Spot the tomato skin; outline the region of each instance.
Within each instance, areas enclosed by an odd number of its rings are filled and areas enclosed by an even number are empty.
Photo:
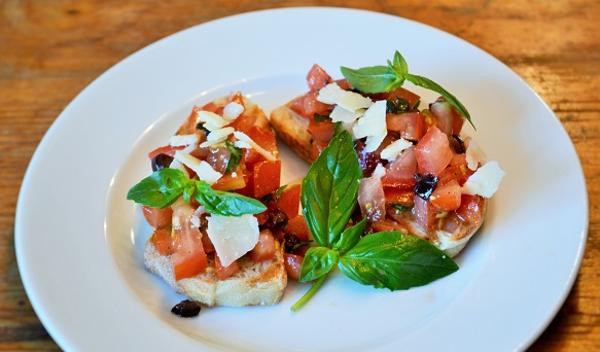
[[[442,185],[447,183],[452,180],[456,180],[461,186],[465,183],[469,176],[475,173],[467,167],[466,159],[465,154],[455,154],[452,159],[449,166],[447,167],[440,173],[439,178],[438,185]]]
[[[181,150],[185,148],[185,146],[174,146],[166,145],[168,146],[163,146],[155,149],[148,154],[148,157],[151,159],[161,154],[164,154],[173,157],[175,153],[177,150]]]
[[[426,127],[424,117],[418,112],[406,112],[408,113],[396,114],[390,113],[386,114],[386,123],[388,130],[398,132],[400,132],[402,138],[409,140],[419,140],[425,133]]]
[[[294,280],[298,281],[300,276],[302,264],[304,257],[294,254],[284,253],[284,264],[288,277]]]
[[[406,190],[401,188],[391,187],[384,187],[385,200],[386,206],[390,206],[394,204],[399,204],[406,207],[412,207],[414,204],[414,191],[411,189]]]
[[[289,219],[287,224],[286,231],[287,233],[292,234],[299,238],[300,240],[307,241],[311,238],[309,229],[306,223],[306,221],[303,215],[297,215]]]
[[[195,210],[189,205],[184,203],[173,209],[174,217],[178,218],[180,228],[174,228],[173,234],[174,240],[174,251],[170,258],[172,263],[176,281],[198,275],[205,270],[208,264],[207,257],[203,247],[202,234],[199,229],[191,224],[191,217]]]
[[[313,117],[310,121],[308,128],[308,130],[312,136],[316,141],[323,142],[329,142],[333,136],[334,130],[334,124],[330,121],[316,122]]]
[[[160,229],[165,228],[171,225],[173,211],[172,211],[171,207],[162,208],[154,208],[146,206],[143,206],[142,209],[143,214],[149,225],[156,229]]]
[[[381,179],[383,187],[393,187],[405,190],[411,190],[414,186],[416,182],[414,177],[417,170],[417,161],[414,147],[410,147],[402,152],[400,156],[386,167],[386,173]]]
[[[170,229],[156,229],[152,235],[150,240],[157,250],[161,255],[166,256],[173,254],[173,241]]]
[[[217,255],[215,255],[214,265],[215,267],[215,274],[219,280],[225,280],[230,277],[236,274],[240,269],[240,267],[237,261],[235,261],[226,267],[223,267]]]
[[[279,160],[271,161],[265,160],[256,164],[253,169],[253,196],[256,198],[261,198],[274,191],[279,187],[280,183],[281,161]]]
[[[340,80],[336,80],[335,82],[341,89],[346,90],[351,90],[352,88],[351,84],[345,79],[338,79]]]
[[[255,247],[250,251],[250,255],[251,259],[255,262],[259,262],[271,259],[275,256],[276,250],[275,240],[270,230],[267,229],[260,232],[258,241]]]
[[[291,219],[299,214],[300,201],[301,189],[301,184],[296,184],[286,187],[280,196],[276,203],[276,207],[287,215],[288,219]]]
[[[319,90],[325,86],[332,81],[332,78],[328,75],[326,71],[317,64],[314,64],[309,71],[306,78],[308,85],[311,90]]]
[[[274,132],[269,128],[262,128],[255,126],[251,127],[253,128],[248,129],[247,135],[255,142],[265,149],[273,153],[277,151],[277,147],[276,138]]]
[[[418,169],[421,174],[428,174],[439,175],[450,162],[453,156],[453,153],[450,147],[447,135],[443,133],[440,129],[435,126],[431,126],[415,148],[415,156],[417,161]]]
[[[420,196],[414,195],[414,203],[413,212],[417,222],[425,232],[429,233],[432,230],[435,218],[434,210],[430,202],[426,201],[419,197]]]
[[[304,117],[308,119],[312,119],[315,114],[325,115],[329,115],[330,111],[334,108],[332,105],[325,104],[317,101],[318,91],[309,91],[308,93],[293,100],[289,106],[293,111]]]
[[[436,119],[436,124],[440,130],[448,135],[458,135],[463,127],[464,119],[456,109],[447,102],[445,100],[443,97],[439,97],[435,102],[430,105],[430,109],[432,113]]]
[[[232,173],[223,175],[217,182],[212,185],[213,189],[226,191],[237,190],[242,189],[246,187],[246,183],[243,172],[236,172],[236,177],[231,174]]]
[[[484,214],[483,213],[484,208],[483,207],[484,201],[483,197],[475,195],[471,195],[463,194],[461,197],[461,202],[460,206],[456,211],[456,215],[464,222],[472,224],[481,222],[481,220]]]
[[[452,180],[442,185],[438,185],[432,194],[429,200],[431,204],[440,209],[446,211],[451,211],[456,209],[460,207],[461,201],[461,187],[457,180]]]

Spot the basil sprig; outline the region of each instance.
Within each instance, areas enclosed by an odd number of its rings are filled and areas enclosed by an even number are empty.
[[[366,228],[366,218],[350,227],[346,226],[357,204],[358,183],[362,175],[349,132],[340,130],[310,168],[303,182],[301,199],[304,213],[310,230],[318,246],[310,248],[305,255],[301,269],[299,282],[315,281],[312,286],[291,308],[294,312],[306,304],[320,288],[329,274],[338,266],[341,272],[351,279],[363,284],[393,290],[405,289],[426,284],[456,271],[459,267],[446,254],[425,240],[398,232],[382,232],[363,236]]]
[[[148,206],[158,208],[164,208],[172,204],[182,195],[184,200],[189,203],[193,198],[204,206],[206,211],[210,213],[226,216],[240,216],[244,214],[255,214],[260,213],[266,210],[266,206],[257,200],[235,193],[220,191],[212,189],[210,185],[204,181],[200,180],[191,179],[180,170],[167,168],[155,172],[142,180],[131,188],[127,195],[127,199],[132,200],[137,203]]]
[[[241,149],[237,147],[232,143],[226,140],[225,145],[230,154],[230,156],[226,169],[225,173],[230,173],[234,171],[237,168],[242,157],[242,153]]]
[[[353,69],[341,66],[341,73],[355,89],[368,94],[388,92],[400,87],[407,81],[419,86],[436,92],[443,96],[448,103],[458,110],[458,111],[474,128],[469,112],[461,102],[453,95],[437,83],[425,77],[409,73],[407,62],[397,50],[394,55],[393,61],[388,61],[388,66],[375,66]]]

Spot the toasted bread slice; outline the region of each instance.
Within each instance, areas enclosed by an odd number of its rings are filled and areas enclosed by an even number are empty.
[[[242,258],[238,261],[242,269],[233,276],[225,280],[220,280],[215,276],[213,263],[210,262],[205,272],[194,277],[175,281],[173,270],[169,256],[164,256],[158,253],[152,242],[148,240],[144,252],[144,261],[146,268],[163,279],[179,293],[184,294],[193,300],[212,306],[216,305],[229,306],[270,305],[277,303],[281,298],[287,283],[287,276],[284,265],[283,248],[276,243],[277,249],[274,259],[256,263],[248,258]]]
[[[312,146],[313,140],[308,130],[309,121],[298,114],[289,108],[291,101],[271,112],[270,119],[271,125],[274,129],[279,137],[299,155],[303,159],[310,163],[314,161],[312,153]],[[400,218],[393,218],[398,222],[399,228],[407,232],[428,240],[452,257],[456,256],[465,247],[467,243],[482,225],[483,221],[483,216],[478,223],[468,224],[463,224],[452,234],[442,231],[436,231],[435,234],[425,234],[416,222],[413,215],[408,213]],[[482,206],[486,206],[487,201],[485,198]]]

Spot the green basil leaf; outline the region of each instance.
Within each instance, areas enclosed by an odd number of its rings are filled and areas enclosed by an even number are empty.
[[[350,227],[345,229],[340,236],[337,242],[333,245],[333,249],[339,250],[340,254],[345,253],[356,245],[359,241],[361,237],[365,230],[367,218],[363,218],[361,221]]]
[[[345,67],[341,67],[341,72],[343,75],[353,87],[364,93],[380,93],[389,91],[395,87],[400,86],[404,80],[402,77],[398,77],[392,69],[386,66],[374,66],[370,67],[364,67],[356,70]]]
[[[319,278],[329,273],[334,266],[338,263],[339,255],[337,251],[322,247],[312,247],[305,254],[301,269],[299,281],[305,283]]]
[[[135,201],[137,203],[156,208],[164,208],[172,204],[183,192],[185,187],[192,181],[180,170],[168,168],[165,168],[155,172],[142,180],[131,188],[127,195],[127,199]]]
[[[190,183],[184,187],[183,194],[183,199],[186,203],[190,203],[190,202],[193,197],[196,190],[195,184],[194,183]]]
[[[255,214],[260,213],[266,210],[266,206],[256,199],[251,198],[235,193],[220,191],[212,189],[209,184],[203,181],[196,181],[196,189],[195,198],[200,204],[204,206],[206,211],[210,213],[226,216],[240,216],[244,214]]]
[[[234,146],[232,142],[227,141],[226,140],[225,145],[228,150],[230,154],[230,156],[226,169],[226,173],[230,173],[236,170],[237,167],[242,157],[242,153],[241,149]]]
[[[343,130],[333,137],[329,144],[311,166],[303,181],[301,199],[304,214],[309,228],[316,242],[321,246],[328,247],[335,243],[346,225],[356,205],[359,181],[362,174],[353,145],[352,138],[348,132]]]
[[[393,61],[392,65],[396,71],[399,75],[399,76],[403,76],[408,73],[408,64],[400,53],[400,52],[396,50],[395,52]]]
[[[407,289],[412,287],[424,285],[452,273],[459,268],[450,257],[430,243],[415,236],[405,235],[399,232],[380,232],[363,237],[355,247],[340,257],[339,268],[348,277],[358,282],[380,288],[385,287],[391,290]]]
[[[473,123],[472,123],[470,115],[466,108],[457,98],[435,82],[425,77],[411,74],[406,74],[404,77],[409,81],[416,85],[436,92],[440,94],[445,98],[447,102],[458,110],[471,125],[474,129],[475,127]]]

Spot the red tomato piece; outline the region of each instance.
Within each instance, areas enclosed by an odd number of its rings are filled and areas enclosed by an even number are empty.
[[[388,130],[393,131],[400,132],[402,138],[410,140],[419,140],[425,133],[426,127],[424,117],[418,112],[406,112],[408,113],[396,114],[387,113],[386,118],[386,122]]]
[[[398,204],[408,207],[412,207],[414,203],[414,191],[411,189],[408,190],[400,188],[390,187],[384,187],[385,200],[386,206],[391,206],[389,205]]]
[[[285,188],[283,192],[280,196],[276,203],[276,207],[287,215],[288,219],[291,219],[299,214],[301,187],[300,183],[299,184],[291,185]]]
[[[334,130],[334,124],[330,121],[317,122],[313,119],[311,119],[308,128],[308,130],[312,136],[316,141],[323,142],[329,142],[333,136]]]
[[[161,154],[164,154],[173,157],[177,150],[181,150],[186,147],[184,146],[172,146],[168,145],[161,147],[157,148],[149,153],[148,156],[151,159]]]
[[[173,241],[170,229],[156,229],[152,235],[151,240],[152,243],[160,254],[164,256],[171,255],[173,252]]]
[[[323,68],[321,68],[318,64],[314,64],[311,68],[306,77],[308,85],[311,90],[319,90],[332,81],[332,79]]]
[[[417,170],[417,160],[415,154],[415,147],[410,147],[402,152],[400,156],[386,167],[386,173],[381,179],[383,187],[393,187],[405,190],[411,190],[414,186],[416,182],[414,178]]]
[[[383,232],[396,231],[400,231],[404,232],[406,230],[402,227],[396,222],[392,220],[385,219],[383,220],[372,223],[372,227],[375,232]]]
[[[438,185],[442,185],[447,183],[452,180],[455,180],[462,186],[473,172],[467,166],[465,154],[455,154],[452,159],[449,166],[447,167],[440,173],[439,178]]]
[[[271,129],[267,128],[262,128],[254,126],[247,131],[247,135],[255,142],[265,149],[271,152],[277,152],[277,147],[276,138],[274,133]]]
[[[253,169],[253,196],[256,198],[260,198],[276,190],[280,184],[281,161],[279,160],[271,161],[265,160],[256,164]]]
[[[457,216],[463,221],[471,224],[480,222],[483,216],[483,210],[484,199],[480,196],[463,194],[461,197],[461,202],[460,206],[456,211]]]
[[[322,151],[327,147],[328,143],[326,142],[324,142],[314,141],[311,146],[311,156],[312,160],[316,160]]]
[[[214,253],[215,251],[214,245],[212,243],[210,239],[207,235],[203,234],[202,238],[201,239],[204,251],[206,252],[204,253]]]
[[[149,225],[157,229],[165,228],[171,225],[173,211],[172,211],[171,207],[162,208],[154,208],[146,206],[142,207],[143,214]]]
[[[284,253],[284,264],[288,277],[292,279],[297,281],[300,276],[302,264],[304,257],[294,254]]]
[[[297,98],[291,103],[289,107],[294,111],[300,115],[308,119],[312,119],[315,114],[325,115],[329,115],[330,111],[334,108],[332,105],[325,104],[317,101],[318,91],[310,91],[304,95]]]
[[[232,127],[237,131],[240,131],[249,134],[251,129],[253,129],[257,124],[257,119],[255,115],[251,114],[242,114],[236,118],[230,125]]]
[[[335,82],[341,89],[346,90],[351,90],[352,88],[352,87],[349,82],[345,79],[338,79],[340,80],[336,80]]]
[[[174,217],[177,217],[181,226],[174,231],[174,252],[171,256],[171,260],[173,267],[176,281],[198,275],[206,269],[208,263],[206,254],[204,251],[202,240],[202,234],[197,227],[193,227],[190,220],[194,210],[189,204],[181,204],[174,211]]]
[[[246,187],[246,182],[244,178],[244,174],[236,172],[235,176],[232,175],[232,173],[223,175],[217,182],[212,185],[212,189],[221,190],[227,191],[236,190],[242,189]]]
[[[271,259],[275,256],[276,250],[275,240],[270,230],[266,229],[260,232],[258,242],[254,248],[250,251],[250,255],[251,259],[255,262],[259,262]]]
[[[439,175],[450,162],[453,156],[453,153],[449,145],[448,136],[435,126],[431,126],[415,148],[415,155],[418,165],[418,169],[421,174],[428,174]]]
[[[223,267],[218,257],[218,256],[215,255],[214,266],[215,264],[215,274],[219,280],[225,280],[230,277],[236,274],[240,269],[240,267],[237,261],[235,261],[229,265],[225,267]]]
[[[452,180],[442,185],[438,185],[430,197],[429,201],[436,207],[442,210],[447,211],[451,211],[456,209],[460,207],[461,201],[461,187],[457,180]]]
[[[419,224],[424,231],[428,233],[432,230],[435,218],[434,210],[430,202],[427,201],[416,195],[414,197],[414,202],[415,204],[413,208],[414,215],[416,219],[417,224]]]
[[[397,97],[401,98],[407,101],[411,109],[415,107],[416,105],[420,100],[420,96],[406,89],[402,88],[397,88],[397,89],[393,91],[388,93],[387,99],[392,100]]]
[[[287,233],[292,234],[299,238],[301,240],[306,241],[311,238],[309,229],[306,223],[305,219],[303,215],[297,215],[289,219],[287,224],[286,231]]]

